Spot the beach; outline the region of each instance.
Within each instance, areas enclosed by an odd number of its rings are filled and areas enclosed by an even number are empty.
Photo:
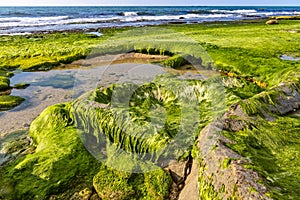
[[[190,194],[197,199],[228,199],[232,198],[249,199],[291,199],[299,197],[299,142],[300,70],[299,57],[300,35],[299,7],[195,7],[51,7],[47,9],[40,7],[31,8],[36,12],[29,12],[30,8],[5,8],[0,11],[0,86],[2,101],[0,97],[0,139],[1,143],[0,164],[0,199],[174,199],[184,199]],[[272,17],[278,17],[277,24],[269,25],[265,24]]]

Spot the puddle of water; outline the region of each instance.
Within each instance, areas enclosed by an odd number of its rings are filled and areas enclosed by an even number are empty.
[[[295,57],[286,55],[285,54],[281,56],[280,57],[281,60],[294,61],[299,61],[300,59],[299,57]]]
[[[99,37],[103,35],[102,33],[96,32],[88,32],[85,34],[91,35],[95,35],[93,36]]]
[[[176,70],[162,67],[158,65],[149,63],[154,60],[163,58],[148,55],[145,59],[135,56],[133,59],[129,56],[125,55],[119,59],[111,59],[109,60],[107,56],[98,58],[93,58],[89,61],[84,60],[69,66],[54,70],[39,72],[15,72],[15,76],[11,77],[11,86],[20,83],[28,83],[31,85],[25,89],[13,89],[11,95],[20,96],[26,99],[20,106],[8,111],[0,112],[0,136],[19,130],[27,129],[32,121],[48,106],[59,103],[68,102],[76,98],[86,92],[93,90],[97,87],[102,86],[107,86],[114,83],[132,82],[138,84],[142,84],[153,80],[156,75],[170,73],[178,74],[178,78],[187,79],[196,79],[201,80],[215,75],[218,73],[211,70]],[[88,63],[88,65],[81,64]]]

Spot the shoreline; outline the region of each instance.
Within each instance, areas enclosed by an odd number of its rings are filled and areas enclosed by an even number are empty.
[[[89,32],[97,32],[101,33],[101,30],[105,30],[104,31],[116,29],[120,30],[124,29],[125,30],[132,28],[153,27],[158,27],[162,26],[162,27],[166,26],[179,25],[208,25],[221,24],[219,25],[226,24],[230,24],[251,23],[258,23],[265,20],[271,19],[274,17],[261,17],[263,18],[247,19],[238,20],[210,21],[196,22],[190,23],[177,21],[171,22],[167,22],[159,24],[150,25],[122,26],[98,27],[100,28],[77,29],[63,30],[43,31],[24,32],[20,32],[19,31],[20,35],[14,35],[15,33],[14,32],[6,34],[0,34],[0,36],[24,36],[24,37],[32,35],[47,34],[52,34],[73,33],[84,33],[89,34]],[[286,20],[288,19],[283,19]],[[27,33],[29,34],[24,34]],[[102,36],[97,36],[100,37]]]

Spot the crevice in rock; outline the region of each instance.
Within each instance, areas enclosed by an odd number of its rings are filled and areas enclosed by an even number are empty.
[[[185,186],[185,183],[188,177],[191,173],[191,172],[193,165],[193,159],[191,155],[189,155],[188,159],[185,161],[176,161],[172,163],[166,169],[170,175],[173,181],[170,191],[169,199],[172,200],[177,200],[179,197],[180,193]]]

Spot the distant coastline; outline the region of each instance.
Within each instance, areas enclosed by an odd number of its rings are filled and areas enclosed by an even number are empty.
[[[22,35],[37,32],[69,31],[78,30],[87,30],[101,28],[116,27],[141,26],[165,24],[178,23],[188,24],[221,21],[230,21],[267,18],[273,16],[285,16],[300,15],[300,7],[282,6],[278,7],[262,6],[143,6],[126,6],[114,7],[110,6],[84,7],[75,7],[0,7],[0,35]]]

